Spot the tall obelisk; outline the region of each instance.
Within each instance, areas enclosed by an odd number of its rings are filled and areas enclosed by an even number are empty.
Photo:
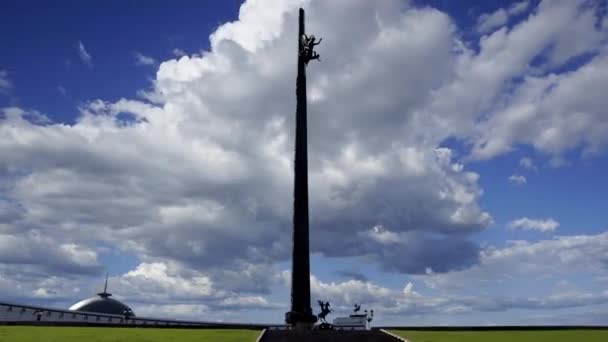
[[[312,49],[316,45],[314,36],[309,37],[305,36],[304,11],[301,7],[299,13],[298,58],[298,71],[296,83],[296,97],[297,101],[296,116],[295,156],[294,165],[294,196],[292,274],[291,293],[291,311],[286,313],[286,323],[295,328],[310,328],[316,321],[316,317],[312,312],[310,296],[310,267],[309,234],[308,185],[307,148],[307,106],[306,83],[306,66],[311,59],[318,59],[318,55]]]

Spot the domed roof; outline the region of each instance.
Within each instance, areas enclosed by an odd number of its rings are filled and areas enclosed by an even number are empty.
[[[117,300],[109,298],[112,294],[107,292],[107,285],[108,277],[107,274],[104,287],[104,291],[98,294],[99,297],[93,297],[82,300],[70,307],[69,310],[74,311],[82,311],[102,313],[110,314],[135,316],[135,313],[128,306]]]
[[[130,316],[136,316],[129,307],[121,302],[117,300],[105,297],[92,297],[80,301],[69,308],[69,310],[76,311],[82,311],[102,313],[110,314],[123,315],[127,312],[131,312]]]

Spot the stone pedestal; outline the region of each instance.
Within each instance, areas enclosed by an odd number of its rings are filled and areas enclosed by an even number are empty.
[[[362,331],[346,331],[334,330],[316,331],[272,330],[267,330],[259,341],[262,342],[402,342],[399,339],[384,333],[380,330]]]

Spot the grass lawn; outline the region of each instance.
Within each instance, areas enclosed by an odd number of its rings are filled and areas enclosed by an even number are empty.
[[[563,330],[541,331],[439,331],[435,332],[429,331],[420,331],[392,330],[391,332],[404,338],[412,342],[507,342],[515,341],[520,342],[571,342],[575,341],[596,342],[603,342],[608,341],[608,330]]]
[[[0,326],[0,342],[7,342],[113,342],[168,342],[172,341],[181,342],[229,342],[254,341],[262,331],[242,329],[169,329],[139,328],[118,328],[78,327],[43,327],[21,326]]]

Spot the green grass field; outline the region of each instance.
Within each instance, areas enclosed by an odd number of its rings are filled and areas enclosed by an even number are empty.
[[[242,329],[165,329],[143,328],[108,328],[86,327],[44,327],[22,326],[0,326],[0,342],[81,342],[168,342],[172,341],[181,342],[228,342],[255,341],[261,331]],[[596,342],[603,342],[608,341],[608,330],[514,331],[419,331],[393,330],[392,332],[407,339],[411,342],[509,342],[571,342],[575,341]]]
[[[514,341],[521,342],[573,342],[577,341],[594,342],[604,342],[608,341],[608,330],[569,330],[537,331],[441,331],[434,332],[430,331],[418,331],[392,330],[391,332],[413,342],[510,342]]]
[[[182,342],[231,342],[254,341],[262,331],[241,329],[167,329],[141,328],[112,328],[82,327],[43,327],[21,326],[0,326],[0,342],[108,342]]]

